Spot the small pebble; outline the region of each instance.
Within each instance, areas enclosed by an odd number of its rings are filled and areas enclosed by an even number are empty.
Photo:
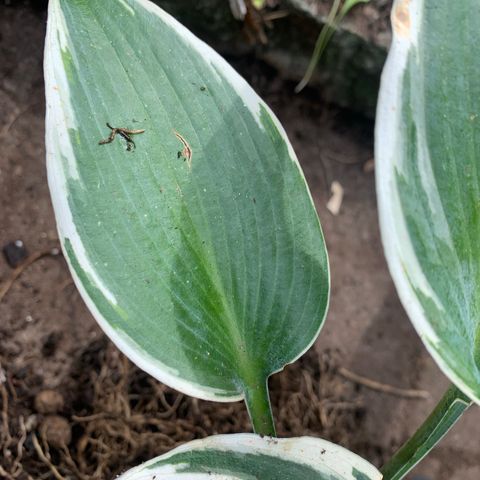
[[[38,413],[45,414],[51,414],[60,412],[64,406],[64,400],[62,395],[58,392],[54,390],[43,390],[36,395],[34,402],[35,409]]]
[[[27,250],[22,240],[15,240],[17,241],[10,242],[3,247],[3,253],[6,260],[8,264],[11,268],[15,268],[20,265],[23,261],[28,255]]]
[[[56,415],[49,415],[44,418],[40,427],[40,433],[52,447],[59,448],[66,446],[71,442],[71,428],[66,418]]]

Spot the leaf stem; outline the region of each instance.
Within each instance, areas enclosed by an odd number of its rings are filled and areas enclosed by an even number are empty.
[[[270,401],[268,387],[268,379],[263,378],[263,379],[250,385],[245,387],[245,401],[250,418],[253,426],[254,432],[260,435],[270,436],[274,437],[276,434],[272,411]]]
[[[382,480],[401,480],[433,449],[473,402],[455,386],[452,384],[430,415],[417,431],[396,453],[393,457],[381,470],[384,476]]]

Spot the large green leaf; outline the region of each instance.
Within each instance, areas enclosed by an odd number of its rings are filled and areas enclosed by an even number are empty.
[[[295,155],[278,120],[242,78],[222,58],[154,4],[144,0],[50,0],[45,64],[47,105],[47,157],[49,182],[62,244],[77,285],[95,318],[115,343],[141,367],[160,380],[184,392],[206,399],[229,401],[251,396],[264,397],[267,377],[301,355],[312,344],[322,325],[328,303],[329,275],[324,241],[313,203]],[[112,143],[98,145],[111,132],[105,124],[145,131],[132,137],[137,146],[128,151],[126,142],[118,134]]]
[[[359,456],[341,447],[326,441],[309,437],[282,439],[262,438],[251,434],[218,435],[188,443],[160,457],[154,459],[125,473],[118,480],[176,479],[259,480],[380,480],[382,476],[378,470]]]
[[[480,100],[480,57],[477,52],[480,41],[480,10],[478,0],[464,0],[453,2],[449,0],[402,0],[395,3],[393,14],[394,40],[383,76],[378,111],[376,134],[377,184],[383,242],[389,266],[403,304],[422,339],[439,365],[457,386],[476,402],[480,402]]]

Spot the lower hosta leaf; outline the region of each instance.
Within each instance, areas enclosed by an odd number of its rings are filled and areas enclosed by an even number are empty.
[[[259,480],[379,480],[383,478],[376,468],[357,455],[339,446],[319,439],[308,437],[285,439],[275,439],[248,434],[235,434],[209,437],[205,439],[191,442],[177,448],[171,452],[148,462],[125,473],[118,480],[186,479]]]
[[[394,40],[382,81],[376,135],[377,185],[383,241],[390,269],[405,308],[426,345],[440,366],[459,388],[478,403],[480,399],[480,57],[477,50],[480,43],[480,10],[478,0],[464,0],[453,2],[446,0],[397,0],[393,9]]]
[[[144,0],[50,0],[45,66],[47,105],[47,158],[50,188],[64,252],[83,297],[103,329],[130,358],[155,377],[184,392],[206,399],[233,400],[248,396],[250,406],[264,402],[266,378],[303,353],[317,336],[326,312],[329,287],[327,258],[320,225],[306,183],[288,139],[275,116],[238,74],[222,58],[154,4]]]

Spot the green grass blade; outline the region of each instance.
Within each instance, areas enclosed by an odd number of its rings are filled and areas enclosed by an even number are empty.
[[[347,0],[340,9],[340,0],[334,0],[325,24],[322,28],[318,37],[307,69],[303,77],[295,89],[295,92],[298,93],[304,89],[308,84],[321,58],[331,39],[335,33],[339,25],[343,19],[353,7],[360,3],[367,3],[371,0]]]

